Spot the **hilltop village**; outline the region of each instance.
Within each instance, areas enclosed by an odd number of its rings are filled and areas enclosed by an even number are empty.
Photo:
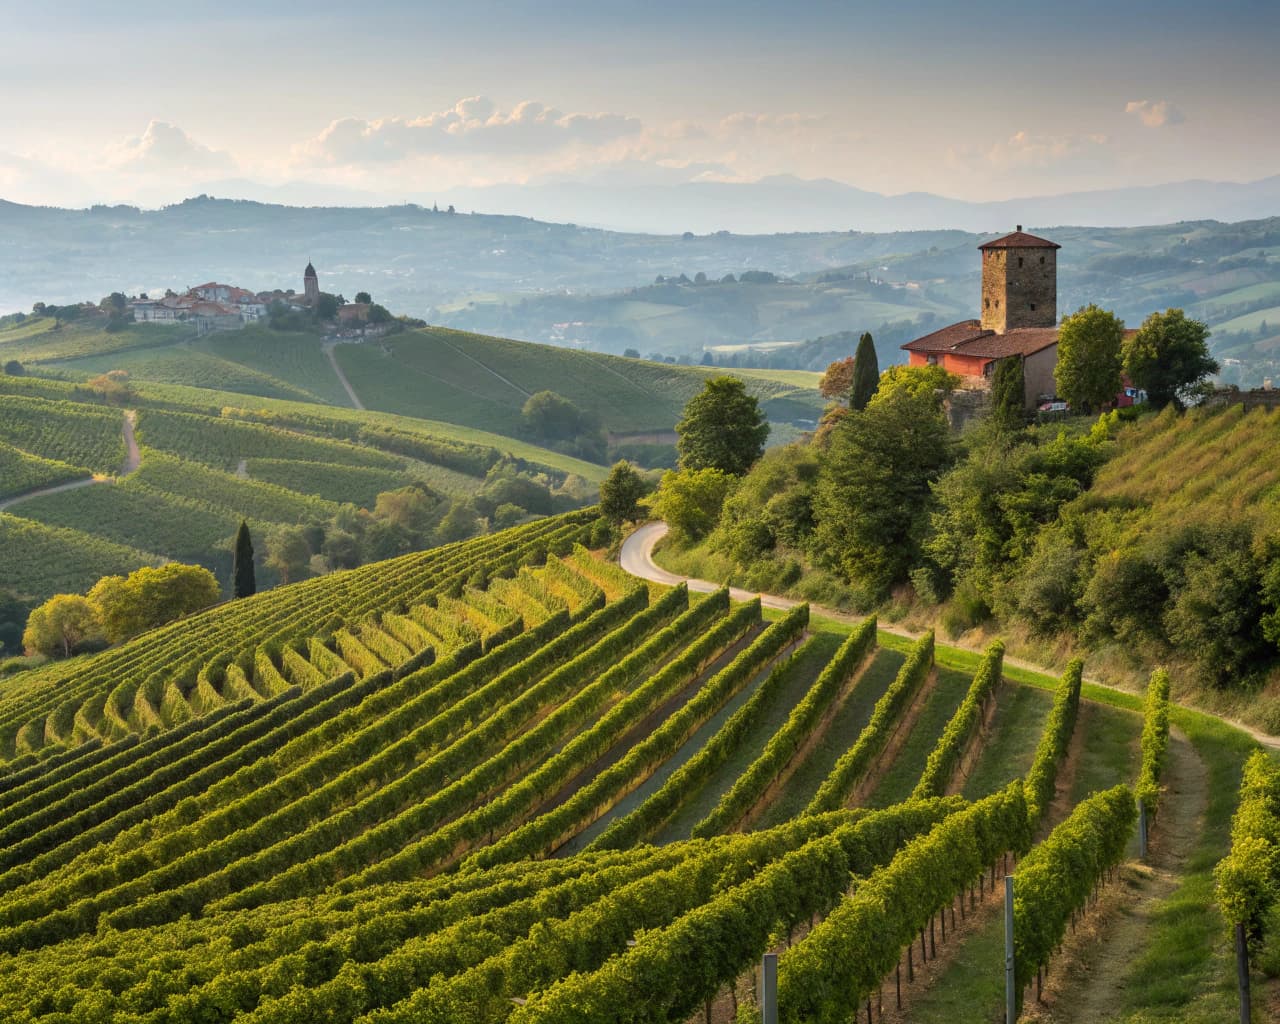
[[[302,292],[278,289],[258,292],[214,281],[189,288],[182,295],[170,290],[163,297],[154,299],[145,294],[129,300],[126,307],[135,322],[165,325],[194,325],[200,334],[238,329],[267,318],[272,311],[313,312],[321,319],[335,322],[340,329],[359,329],[363,334],[370,327],[377,329],[391,319],[382,307],[373,303],[365,293],[360,293],[355,302],[346,302],[342,296],[331,296],[320,290],[318,274],[310,261],[304,271]]]

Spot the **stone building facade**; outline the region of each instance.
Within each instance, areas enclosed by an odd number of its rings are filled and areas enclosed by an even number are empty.
[[[982,304],[980,321],[982,328],[1002,334],[1011,329],[1055,326],[1057,322],[1056,266],[1057,244],[1026,233],[1019,224],[1016,231],[979,247],[982,257]]]

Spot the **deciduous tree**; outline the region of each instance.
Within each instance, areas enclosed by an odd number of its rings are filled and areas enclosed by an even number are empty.
[[[1122,386],[1122,360],[1121,351],[1124,334],[1124,323],[1111,312],[1091,303],[1063,319],[1058,335],[1057,360],[1054,375],[1058,394],[1077,411],[1092,412],[1113,401]]]
[[[904,577],[915,556],[927,521],[931,487],[951,460],[951,441],[940,401],[933,393],[899,388],[886,395],[883,391],[861,412],[853,412],[833,431],[814,494],[815,553],[853,583],[877,598]]]
[[[681,468],[693,470],[717,469],[735,476],[743,475],[762,453],[769,433],[769,426],[756,398],[748,393],[742,380],[722,375],[707,381],[702,391],[688,402],[677,428]]]
[[[103,633],[96,609],[84,596],[60,593],[31,611],[23,637],[23,645],[28,652],[45,654],[50,657],[69,657],[84,645],[103,639]]]
[[[655,511],[660,518],[666,521],[674,537],[685,542],[701,539],[715,527],[725,499],[732,489],[734,477],[718,468],[670,470],[662,477],[654,504]]]
[[[609,475],[600,487],[600,512],[608,519],[615,523],[636,519],[639,513],[638,503],[645,491],[644,482],[631,464],[625,461],[618,461],[613,467]]]
[[[1218,371],[1220,365],[1209,355],[1208,342],[1209,330],[1205,322],[1187,318],[1183,310],[1172,307],[1163,313],[1156,312],[1147,317],[1135,335],[1124,342],[1122,350],[1124,371],[1135,386],[1147,391],[1149,401],[1161,408],[1172,402],[1182,406],[1202,387],[1207,378]]]

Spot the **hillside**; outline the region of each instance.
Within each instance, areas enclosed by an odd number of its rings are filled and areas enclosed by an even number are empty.
[[[795,344],[825,335],[870,330],[878,336],[882,366],[902,359],[896,345],[936,326],[975,315],[980,277],[974,248],[989,235],[952,233],[925,246],[910,244],[840,267],[821,267],[782,280],[693,283],[694,268],[682,268],[686,279],[634,287],[610,294],[480,298],[440,309],[439,321],[464,329],[618,351],[634,346],[641,351],[684,352],[713,348],[721,361],[755,347],[748,364],[821,370],[836,356],[829,346]],[[1153,311],[1178,306],[1211,325],[1213,353],[1224,362],[1223,380],[1253,387],[1280,368],[1275,353],[1280,341],[1280,220],[1272,219],[1232,224],[1199,221],[1152,227],[1106,229],[1056,226],[1037,229],[1063,246],[1059,253],[1058,316],[1091,302],[1110,308],[1134,327]]]
[[[14,359],[35,370],[84,379],[114,370],[127,371],[133,379],[273,399],[348,407],[351,402],[326,351],[326,345],[364,408],[527,440],[520,416],[521,407],[534,391],[552,390],[598,416],[610,434],[670,433],[685,403],[716,370],[575,351],[434,327],[399,332],[364,343],[327,343],[315,333],[278,331],[256,325],[195,339],[186,328],[137,325],[109,334],[96,323],[69,323],[55,330],[47,316],[0,328],[0,362]],[[814,377],[765,372],[745,376],[774,422],[812,424],[821,408]]]
[[[1223,854],[1247,739],[1191,711],[1171,711],[1180,733],[1166,760],[1152,745],[1168,741],[1158,689],[1145,724],[1138,701],[1082,685],[1078,665],[1057,680],[1003,665],[998,645],[983,656],[876,632],[876,624],[810,620],[805,607],[763,619],[759,605],[641,584],[579,546],[601,530],[590,513],[578,512],[224,604],[96,655],[27,672],[0,686],[0,1009],[6,1020],[389,1022],[684,1022],[697,1013],[728,1020],[766,949],[779,952],[782,1019],[842,1022],[902,971],[902,992],[916,1010],[959,999],[987,1017],[1001,1005],[999,972],[963,968],[999,933],[991,887],[1018,853],[1018,974],[1025,990],[1061,939],[1068,956],[1050,966],[1068,1008],[1079,983],[1062,970],[1081,943],[1065,931],[1078,910],[1093,928],[1108,909],[1085,911],[1093,886],[1118,868],[1125,884],[1105,888],[1151,911],[1203,889],[1211,864]],[[1217,911],[1205,900],[1171,920],[1156,912],[1107,981],[1123,992],[1122,1019],[1222,1019],[1230,977]],[[1155,833],[1171,875],[1162,892],[1130,858],[1135,784],[1161,807]],[[1152,972],[1179,979],[1156,996],[1139,980]],[[1060,879],[1071,862],[1072,885],[1036,885],[1036,869]],[[1068,859],[1079,835],[1090,836],[1087,866]],[[1160,798],[1161,767],[1175,784]]]
[[[498,504],[506,521],[574,506],[590,499],[602,468],[530,445],[471,430],[407,418],[284,401],[271,405],[242,394],[142,383],[112,406],[92,387],[33,377],[0,374],[0,532],[6,546],[31,553],[0,565],[0,589],[30,603],[64,591],[83,592],[99,578],[170,558],[205,565],[228,583],[231,539],[243,518],[257,537],[263,583],[356,564],[437,542],[441,521],[455,505],[468,510],[475,532],[496,521]],[[289,566],[274,559],[302,525],[308,530],[311,564]],[[379,496],[412,488],[412,497],[380,507]],[[125,444],[131,437],[137,445],[136,460]]]

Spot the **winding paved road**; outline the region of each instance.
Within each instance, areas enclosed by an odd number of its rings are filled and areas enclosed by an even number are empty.
[[[651,522],[640,527],[623,541],[619,559],[621,567],[630,574],[658,583],[673,585],[685,582],[692,591],[708,593],[718,590],[722,585],[703,580],[681,576],[659,567],[652,559],[655,545],[668,533],[667,523]],[[739,601],[747,601],[759,596],[764,607],[785,610],[803,602],[776,595],[757,594],[736,588],[730,588],[730,598]],[[1247,734],[1264,746],[1280,750],[1280,737],[1271,736],[1231,718],[1200,709],[1193,709],[1223,721]],[[816,616],[849,622],[862,621],[859,617],[811,603],[811,611]],[[1042,666],[1006,655],[1004,661],[1009,665],[1051,676],[1058,674]],[[881,622],[877,625],[881,631],[908,638],[915,638],[922,634],[897,625]],[[1132,691],[1085,676],[1085,681],[1101,688],[1134,695]],[[954,641],[947,641],[950,646],[981,653],[981,648]]]

